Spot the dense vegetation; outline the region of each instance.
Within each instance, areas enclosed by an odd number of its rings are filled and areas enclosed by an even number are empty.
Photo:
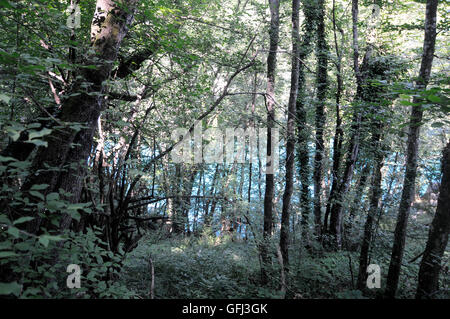
[[[91,0],[0,0],[0,235],[0,296],[7,298],[323,298],[450,298],[448,234],[450,230],[449,2],[445,0],[267,0]],[[73,266],[81,268],[80,287],[69,288],[75,272]],[[375,288],[377,272],[368,271],[374,265],[380,268],[381,284]],[[220,135],[231,130],[238,139]]]

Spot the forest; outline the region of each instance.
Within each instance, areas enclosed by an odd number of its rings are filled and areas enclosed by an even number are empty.
[[[447,245],[450,228],[450,1],[443,0],[0,0],[0,141],[0,299],[450,299],[450,249]]]

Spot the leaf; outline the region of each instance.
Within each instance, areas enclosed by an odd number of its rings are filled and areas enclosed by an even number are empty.
[[[428,95],[427,98],[430,101],[436,103],[440,103],[441,101],[440,97],[433,95]]]
[[[9,2],[8,0],[0,0],[0,7],[10,8],[14,8],[13,7]]]
[[[45,200],[44,195],[39,192],[35,191],[29,191],[30,194],[43,200]]]
[[[55,201],[59,199],[59,193],[53,192],[51,193],[49,193],[46,197],[47,201]]]
[[[0,156],[0,162],[6,162],[13,161],[17,161],[16,159],[12,157],[8,157]]]
[[[35,138],[39,138],[49,134],[53,131],[52,130],[47,128],[45,128],[39,131],[33,131],[29,133],[29,141],[30,141]]]
[[[4,251],[0,252],[0,258],[4,258],[9,257],[18,256],[18,254],[12,251]]]
[[[18,219],[14,221],[14,225],[15,225],[26,222],[30,221],[34,219],[34,217],[26,216],[25,217],[21,217]]]
[[[9,135],[13,141],[17,141],[17,140],[20,136],[20,134],[22,130],[20,129],[16,129],[12,127],[8,127],[7,130],[7,131],[9,134]]]
[[[4,94],[0,94],[0,100],[6,103],[7,105],[10,101],[11,99],[12,98]]]
[[[4,215],[0,215],[0,223],[4,223],[10,225],[11,223],[11,221]]]
[[[440,122],[436,122],[434,123],[433,124],[432,122],[431,127],[435,128],[439,128],[444,126],[444,123]]]
[[[5,295],[14,294],[15,296],[19,296],[20,293],[22,288],[22,285],[21,285],[16,282],[13,282],[9,283],[0,283],[0,295]]]
[[[47,188],[48,188],[49,185],[47,184],[36,184],[32,186],[31,189],[32,190],[43,190]]]
[[[39,241],[44,247],[48,247],[49,241],[49,239],[44,235],[40,237],[39,236]]]
[[[49,144],[45,141],[39,140],[33,140],[29,141],[25,141],[28,143],[31,143],[36,145],[37,146],[42,146],[47,147],[48,145]]]
[[[8,228],[7,232],[11,235],[16,238],[19,238],[19,229],[18,229],[15,227],[11,227],[13,226],[9,227]]]
[[[48,235],[44,234],[39,237],[39,241],[44,247],[48,247],[49,242],[52,241],[60,241],[65,239],[60,236]]]

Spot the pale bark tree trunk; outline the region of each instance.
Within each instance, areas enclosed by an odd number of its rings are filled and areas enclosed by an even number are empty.
[[[450,228],[450,140],[443,152],[442,165],[442,178],[441,182],[437,208],[429,232],[428,239],[424,254],[420,265],[418,285],[416,296],[417,299],[433,298],[434,294],[438,291],[439,273],[442,267],[441,264],[443,255],[447,245]]]
[[[414,96],[413,103],[416,105],[412,107],[407,145],[407,157],[405,174],[402,193],[394,236],[393,245],[390,264],[387,279],[387,284],[384,296],[387,298],[394,298],[397,290],[404,250],[407,224],[411,206],[414,198],[418,158],[418,145],[420,133],[420,126],[423,115],[422,102],[420,98]],[[416,84],[417,89],[425,89],[429,81],[434,54],[436,37],[436,20],[438,0],[427,0],[426,6],[425,29],[424,41],[422,58],[418,81]]]
[[[293,190],[294,178],[295,126],[296,104],[298,89],[299,58],[298,53],[298,47],[300,43],[299,34],[299,20],[300,0],[292,0],[292,59],[291,82],[290,95],[288,105],[287,132],[286,159],[286,181],[283,199],[280,236],[280,245],[281,255],[283,259],[283,268],[288,272],[289,258],[288,254],[289,240],[290,205]]]

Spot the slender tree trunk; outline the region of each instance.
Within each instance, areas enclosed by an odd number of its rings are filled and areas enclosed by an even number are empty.
[[[305,106],[305,85],[306,81],[305,72],[305,60],[312,51],[312,43],[315,29],[317,24],[316,14],[317,10],[315,2],[303,1],[303,13],[305,18],[303,26],[303,30],[302,42],[299,48],[299,60],[300,58],[298,91],[296,107],[297,113],[297,154],[301,187],[300,192],[300,206],[302,217],[301,222],[304,240],[306,242],[307,228],[311,211],[310,198],[310,175],[309,154],[308,143],[310,131],[307,127],[307,112]]]
[[[351,126],[350,139],[348,146],[347,157],[343,174],[336,190],[336,194],[329,194],[334,197],[335,201],[330,211],[330,223],[329,232],[333,238],[333,243],[332,245],[334,249],[341,249],[342,243],[342,228],[343,200],[349,189],[353,175],[355,166],[359,151],[360,145],[360,129],[362,118],[362,113],[359,106],[355,104],[355,108]],[[357,90],[355,100],[356,104],[362,99],[363,84],[368,72],[364,72],[368,65],[373,49],[369,44],[362,63],[362,73],[359,66],[359,59],[358,30],[357,26],[358,22],[358,0],[352,0],[353,45],[353,66],[357,84]]]
[[[443,152],[442,165],[442,177],[437,209],[429,231],[428,239],[424,254],[420,265],[418,285],[416,296],[417,299],[421,299],[432,298],[438,289],[439,273],[441,269],[442,258],[448,242],[448,238],[450,230],[450,140]]]
[[[267,144],[267,148],[266,179],[264,201],[264,213],[263,234],[264,242],[262,246],[261,256],[264,264],[262,278],[263,284],[268,283],[267,272],[267,267],[270,261],[270,258],[268,254],[268,242],[272,234],[273,224],[273,203],[274,187],[272,137],[272,130],[274,122],[275,112],[275,80],[276,60],[279,37],[279,12],[280,0],[269,0],[269,5],[271,14],[270,31],[270,41],[269,52],[267,60]]]
[[[289,235],[290,211],[290,203],[293,191],[294,177],[295,128],[294,123],[296,112],[296,104],[298,89],[298,80],[299,64],[298,47],[300,43],[299,34],[299,20],[300,0],[292,0],[292,62],[290,95],[288,105],[287,132],[286,159],[286,181],[283,199],[280,236],[280,245],[281,255],[283,259],[283,266],[287,272],[288,271],[289,259],[288,255]]]
[[[394,298],[397,290],[404,250],[407,224],[411,206],[414,199],[415,187],[415,182],[417,170],[418,154],[418,144],[420,133],[420,126],[423,116],[422,101],[417,96],[413,100],[414,105],[411,113],[408,139],[406,167],[402,193],[394,236],[393,246],[387,280],[386,288],[384,296],[387,298]],[[426,6],[425,31],[422,60],[419,74],[419,78],[416,84],[417,89],[425,89],[429,81],[433,59],[435,49],[436,31],[436,19],[438,0],[427,0]]]
[[[381,125],[376,125],[372,138],[372,144],[375,155],[373,171],[373,178],[370,199],[370,205],[364,228],[364,232],[359,261],[359,268],[357,284],[357,289],[361,290],[365,288],[367,276],[367,268],[369,264],[369,255],[370,247],[373,235],[373,226],[377,213],[379,210],[379,204],[382,193],[381,185],[382,177],[382,171],[384,156],[380,145],[381,139],[381,132],[382,128]]]
[[[324,0],[318,0],[318,16],[317,39],[317,75],[316,79],[317,83],[317,97],[315,121],[316,129],[316,149],[314,161],[314,172],[313,176],[314,184],[314,215],[316,236],[320,236],[322,227],[321,208],[321,199],[323,171],[323,164],[324,142],[323,134],[325,122],[325,105],[328,86],[327,83],[327,75],[328,49],[326,41],[325,24],[325,5]]]
[[[337,58],[336,65],[336,71],[337,89],[335,97],[336,111],[336,120],[335,135],[333,141],[333,161],[331,179],[332,177],[332,182],[330,194],[327,203],[322,233],[328,232],[328,221],[332,203],[334,202],[336,191],[338,184],[338,178],[341,158],[343,134],[342,127],[342,120],[340,114],[340,104],[343,82],[341,73],[342,65],[342,60],[338,43],[337,38],[336,13],[335,12],[335,1],[333,0],[333,28],[335,49]]]

